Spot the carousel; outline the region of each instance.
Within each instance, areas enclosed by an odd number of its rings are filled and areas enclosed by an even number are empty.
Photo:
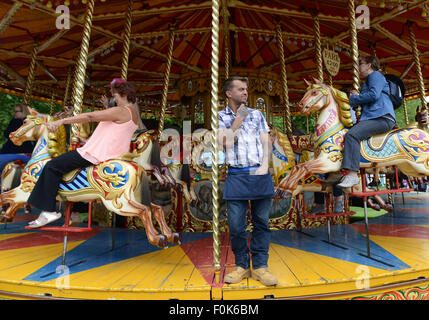
[[[429,41],[425,35],[429,28],[429,0],[389,1],[332,0],[328,1],[278,1],[216,0],[212,1],[56,0],[5,0],[0,3],[0,94],[22,98],[22,102],[33,107],[36,100],[50,104],[50,114],[31,113],[21,127],[10,136],[13,142],[35,141],[36,146],[28,163],[9,163],[2,172],[0,242],[0,299],[186,299],[203,300],[256,299],[429,299],[429,194],[408,187],[419,178],[429,176],[429,132],[427,128],[427,88],[429,76]],[[224,284],[224,276],[235,267],[229,239],[226,204],[222,197],[227,168],[223,151],[218,145],[218,113],[226,106],[221,88],[224,80],[233,75],[249,78],[249,106],[262,111],[271,129],[273,148],[269,172],[278,191],[272,200],[269,223],[272,230],[268,265],[280,283],[267,287],[250,278],[236,284]],[[127,80],[136,87],[141,117],[146,128],[135,133],[128,152],[120,158],[65,175],[58,194],[58,207],[64,214],[62,220],[34,230],[25,226],[39,214],[36,208],[27,213],[26,201],[45,163],[54,157],[78,146],[77,136],[90,135],[94,127],[72,125],[68,136],[63,128],[49,135],[44,124],[57,118],[103,108],[100,97],[109,94],[108,86],[114,77]],[[361,89],[357,60],[362,56],[378,56],[384,73],[401,78],[407,91],[401,105],[396,111],[399,128],[386,137],[374,136],[362,147],[361,185],[345,192],[343,207],[337,210],[332,185],[326,183],[323,174],[312,169],[322,153],[329,154],[326,166],[339,164],[342,148],[334,135],[314,135],[324,112],[350,109],[345,91]],[[316,214],[311,213],[316,194],[322,195],[325,210]],[[368,209],[376,206],[387,211],[384,215],[369,220]],[[354,201],[363,207],[364,219],[355,220]],[[75,202],[86,206],[75,221],[72,212]],[[385,181],[382,187],[368,185],[368,176]],[[299,107],[304,103],[312,105],[312,114],[305,114]],[[345,128],[340,117],[332,120],[339,128],[334,134]],[[309,91],[318,99],[307,101]]]

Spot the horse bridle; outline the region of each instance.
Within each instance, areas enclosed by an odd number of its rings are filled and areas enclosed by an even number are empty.
[[[28,119],[32,120],[32,124],[31,124],[27,127],[23,129],[14,136],[17,138],[18,138],[22,136],[32,129],[35,128],[34,132],[33,133],[33,137],[36,141],[37,139],[40,127],[43,123],[43,122],[42,118],[34,118],[31,116],[29,116]]]
[[[306,105],[306,108],[310,108],[313,106],[323,98],[324,100],[324,105],[325,107],[328,103],[328,97],[329,93],[328,88],[326,85],[322,84],[318,85],[313,85],[312,84],[311,89],[321,89],[320,92],[320,94],[318,95],[311,101]],[[321,87],[316,87],[316,86],[320,86]]]

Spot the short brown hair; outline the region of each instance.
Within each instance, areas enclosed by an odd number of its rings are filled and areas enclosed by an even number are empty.
[[[125,97],[126,95],[127,100],[132,103],[135,103],[137,99],[136,97],[136,93],[135,88],[133,85],[128,82],[123,82],[121,83],[117,83],[113,84],[112,88],[112,92],[114,93],[118,93],[121,97]]]
[[[247,77],[236,76],[232,76],[225,80],[224,84],[223,82],[222,90],[224,95],[226,95],[226,91],[230,91],[232,89],[233,85],[233,81],[237,80],[240,81],[245,82],[249,87],[249,81]]]
[[[363,61],[364,62],[371,65],[371,68],[375,71],[379,70],[380,68],[380,63],[379,59],[375,56],[362,56],[359,58],[359,62]]]

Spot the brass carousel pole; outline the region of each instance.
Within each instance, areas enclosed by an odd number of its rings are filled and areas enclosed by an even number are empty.
[[[219,224],[219,167],[218,169],[219,159],[218,128],[219,124],[218,118],[219,104],[218,90],[219,90],[219,21],[219,0],[212,0],[212,43],[211,66],[211,103],[212,155],[212,171],[211,178],[212,186],[213,220],[213,258],[216,280],[219,281],[220,263],[220,247]]]
[[[280,56],[281,68],[282,86],[283,90],[282,95],[282,99],[285,112],[284,114],[285,118],[286,129],[286,133],[289,138],[292,137],[292,128],[290,111],[289,100],[286,67],[285,62],[284,49],[281,28],[280,24],[276,24],[276,34],[279,52]]]
[[[132,14],[133,0],[128,0],[128,3],[126,15],[126,19],[123,36],[123,54],[122,58],[121,77],[122,79],[127,80],[128,68],[129,57],[130,43],[131,30],[132,22]]]
[[[34,79],[35,77],[36,65],[38,50],[38,44],[36,41],[33,46],[30,65],[29,66],[29,73],[26,82],[23,100],[23,104],[27,106],[29,106],[30,99],[32,92]]]
[[[321,37],[320,28],[320,22],[319,17],[316,13],[313,17],[314,27],[315,50],[316,51],[317,77],[319,81],[323,83],[324,79],[323,72],[322,49]]]
[[[359,60],[358,62],[359,57],[357,33],[354,0],[348,0],[348,6],[350,25],[351,50],[352,66],[353,77],[352,82],[352,89],[358,91],[360,87],[359,78]],[[359,106],[356,112],[356,118],[359,120],[361,112],[361,107]]]
[[[414,32],[413,27],[414,22],[408,21],[407,23],[409,32],[410,42],[411,40],[412,53],[415,64],[419,90],[420,99],[422,104],[422,108],[426,108],[426,104],[424,82],[421,69],[420,58],[420,53],[418,49]]]
[[[174,43],[174,30],[173,26],[170,26],[169,31],[169,41],[167,61],[166,68],[164,75],[164,85],[162,95],[161,108],[161,112],[159,121],[158,132],[158,138],[160,137],[162,132],[164,129],[164,121],[167,103],[168,89],[168,88],[170,73]]]
[[[0,34],[4,32],[7,28],[9,26],[18,10],[21,8],[22,4],[22,3],[15,2],[12,7],[9,11],[2,19],[0,22]]]
[[[228,0],[223,0],[222,3],[222,10],[223,22],[224,30],[225,50],[224,48],[225,54],[225,79],[229,79],[230,67],[230,62],[229,41],[229,15],[227,3]]]
[[[76,115],[80,114],[82,111],[83,100],[87,61],[90,38],[91,32],[93,11],[94,11],[94,0],[88,0],[87,5],[86,12],[84,20],[82,40],[79,53],[77,58],[76,65],[74,84],[72,92],[72,96],[73,114]],[[71,129],[71,144],[77,144],[77,138],[76,138],[79,133],[80,128],[79,124],[72,124]]]
[[[72,82],[73,68],[71,67],[69,67],[68,74],[67,73],[67,78],[65,86],[65,92],[63,100],[63,106],[66,107],[68,102],[70,90],[71,80]]]

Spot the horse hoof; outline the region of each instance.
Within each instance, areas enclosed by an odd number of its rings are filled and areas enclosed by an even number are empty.
[[[389,204],[386,204],[385,208],[384,209],[389,212],[393,212],[393,206]]]
[[[158,242],[157,246],[161,248],[166,248],[168,246],[168,242],[166,237],[163,235],[161,235],[158,240]]]
[[[173,233],[172,236],[171,241],[168,241],[173,244],[179,244],[180,246],[181,242],[181,234],[177,233]]]
[[[13,220],[14,219],[6,216],[0,216],[0,223],[11,223]]]

